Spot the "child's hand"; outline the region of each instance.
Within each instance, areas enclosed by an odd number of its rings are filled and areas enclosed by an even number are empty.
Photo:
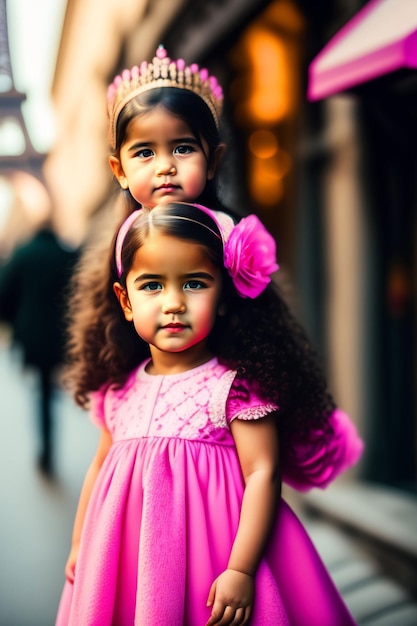
[[[213,606],[211,616],[206,625],[207,626],[215,625],[220,626],[231,625],[235,626],[248,624],[252,609],[254,594],[254,581],[252,576],[232,569],[227,569],[214,581],[211,587],[207,603],[208,606]]]
[[[75,573],[75,568],[78,556],[79,549],[79,545],[77,545],[72,547],[65,567],[65,575],[67,580],[72,584],[74,583]]]

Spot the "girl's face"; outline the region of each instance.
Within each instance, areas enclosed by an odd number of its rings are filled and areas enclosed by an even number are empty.
[[[133,118],[127,127],[126,138],[120,149],[120,158],[110,156],[110,165],[122,188],[128,189],[137,202],[147,208],[152,208],[156,205],[170,202],[195,201],[203,191],[208,180],[213,178],[215,168],[208,168],[208,147],[205,141],[198,142],[188,126],[181,118],[172,114],[160,105],[151,111]]]
[[[123,310],[126,319],[133,322],[135,328],[140,337],[150,345],[154,373],[165,373],[189,369],[205,362],[213,357],[207,345],[207,339],[214,325],[219,310],[222,284],[220,271],[209,258],[203,245],[154,232],[146,240],[144,244],[136,253],[133,265],[127,275],[126,290],[119,283],[115,283],[114,289]]]

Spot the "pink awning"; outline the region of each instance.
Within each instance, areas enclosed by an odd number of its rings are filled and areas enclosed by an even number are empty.
[[[400,69],[409,68],[417,68],[417,2],[413,0],[371,0],[337,33],[311,63],[309,69],[308,96],[309,100],[317,100],[330,96]]]

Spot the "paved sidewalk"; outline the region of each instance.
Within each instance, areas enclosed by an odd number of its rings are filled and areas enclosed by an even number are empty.
[[[60,594],[64,581],[64,566],[69,547],[75,509],[83,477],[94,452],[97,440],[97,430],[90,424],[87,414],[75,407],[70,399],[60,391],[56,395],[56,438],[57,481],[46,480],[36,467],[37,433],[34,411],[35,387],[33,375],[22,375],[19,360],[11,355],[4,345],[0,343],[0,556],[0,626],[53,626]]]
[[[309,518],[309,532],[328,567],[333,579],[360,626],[417,626],[417,496],[377,484],[337,482],[324,491],[315,490],[305,495],[303,501],[316,516]]]
[[[417,626],[417,601],[405,584],[388,569],[381,567],[381,563],[362,541],[358,542],[354,537],[343,533],[338,527],[332,526],[328,521],[309,519],[307,526],[311,537],[322,557],[336,585],[359,626]]]

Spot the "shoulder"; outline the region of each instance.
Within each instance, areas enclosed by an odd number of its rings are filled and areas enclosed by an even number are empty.
[[[112,383],[106,383],[99,389],[91,393],[90,400],[90,415],[93,423],[100,427],[105,425],[107,416],[118,406],[134,384],[139,371],[145,367],[147,360],[133,370],[128,376],[125,382],[122,386],[118,386]]]

